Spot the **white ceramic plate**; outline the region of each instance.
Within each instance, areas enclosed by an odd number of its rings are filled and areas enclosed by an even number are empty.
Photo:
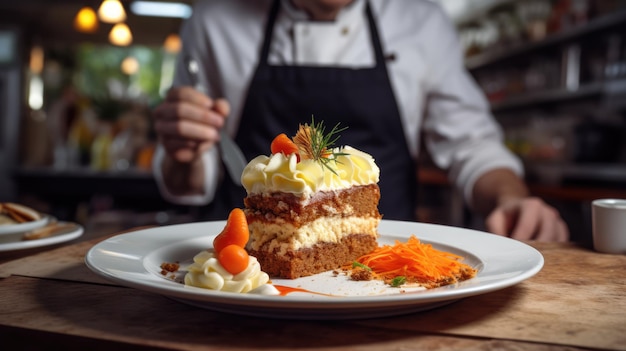
[[[69,241],[80,237],[84,231],[82,226],[76,223],[64,222],[58,224],[68,224],[69,226],[51,236],[39,239],[27,240],[23,240],[22,238],[24,234],[23,232],[6,235],[0,237],[0,252],[7,252],[48,246]]]
[[[329,272],[293,280],[281,279],[271,279],[274,284],[304,289],[312,293],[294,293],[283,296],[273,296],[222,292],[186,286],[161,274],[160,264],[164,262],[180,262],[183,267],[195,254],[212,246],[212,240],[224,227],[225,221],[182,224],[141,230],[116,236],[97,244],[90,249],[85,259],[87,266],[97,274],[119,284],[163,295],[188,304],[208,309],[238,314],[279,318],[302,319],[339,319],[370,318],[410,313],[433,308],[467,297],[485,293],[511,286],[531,277],[541,270],[544,261],[542,255],[535,249],[519,241],[473,230],[421,223],[382,220],[380,226],[379,244],[393,244],[395,240],[405,241],[413,233],[423,242],[432,243],[433,247],[464,256],[464,262],[479,270],[476,277],[457,284],[428,290],[423,289],[402,291],[397,288],[386,287],[379,281],[355,282],[341,274],[337,276]]]
[[[42,227],[50,221],[55,219],[53,217],[44,214],[39,220],[31,221],[18,224],[6,224],[0,225],[0,235],[7,235],[17,233],[21,233]]]

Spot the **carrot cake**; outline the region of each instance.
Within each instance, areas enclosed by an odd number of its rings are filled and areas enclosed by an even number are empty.
[[[371,155],[350,146],[334,147],[339,132],[345,129],[335,126],[329,133],[325,132],[324,124],[314,122],[302,125],[292,139],[281,133],[271,144],[272,155],[260,155],[249,163],[242,174],[242,182],[247,192],[244,202],[250,235],[246,248],[250,255],[256,257],[264,271],[271,276],[294,279],[338,268],[377,248],[377,228],[382,216],[378,210],[380,191],[378,184],[380,171]]]

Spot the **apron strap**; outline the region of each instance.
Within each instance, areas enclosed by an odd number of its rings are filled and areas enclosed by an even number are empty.
[[[268,18],[265,29],[264,40],[262,45],[261,54],[259,58],[259,65],[268,65],[267,61],[269,56],[269,52],[271,40],[273,33],[274,24],[276,20],[279,10],[280,4],[280,0],[274,0],[273,4],[272,4]]]
[[[376,61],[376,65],[380,65],[385,64],[385,60],[382,46],[379,35],[378,29],[369,1],[366,0],[366,13],[368,17],[369,26],[371,38],[371,42],[373,43]]]

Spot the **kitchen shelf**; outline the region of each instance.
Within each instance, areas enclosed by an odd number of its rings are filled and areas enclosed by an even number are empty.
[[[43,168],[20,168],[15,170],[12,175],[21,196],[34,197],[46,203],[53,204],[52,214],[62,220],[73,220],[80,203],[91,203],[94,199],[105,198],[112,200],[112,205],[116,208],[128,208],[138,211],[147,211],[177,209],[185,209],[185,206],[175,205],[164,200],[160,194],[157,184],[151,172],[137,170],[123,171],[97,171],[87,168],[81,168],[62,170]]]
[[[608,81],[591,83],[580,86],[577,90],[559,89],[555,89],[526,93],[491,102],[491,109],[493,113],[499,113],[511,110],[565,102],[589,98],[608,97],[607,101],[610,101],[611,105],[615,105],[621,101],[626,93],[626,79],[617,79]],[[619,99],[611,99],[611,97],[616,97]]]
[[[17,182],[21,192],[28,192],[70,196],[78,196],[96,194],[103,194],[128,197],[142,197],[155,198],[159,196],[158,189],[151,173],[147,171],[126,171],[122,172],[106,171],[97,171],[87,168],[80,168],[64,170],[59,170],[52,168],[20,168],[13,175]]]
[[[517,44],[499,48],[489,49],[483,53],[474,55],[466,58],[465,63],[466,67],[470,70],[475,70],[486,67],[493,64],[544,49],[569,43],[591,34],[617,27],[626,25],[626,10],[621,10],[614,13],[603,15],[597,18],[591,20],[585,24],[557,33],[550,35],[541,41]]]
[[[607,185],[611,185],[618,188],[626,188],[626,165],[619,163],[591,163],[569,164],[564,164],[544,162],[527,163],[526,167],[529,173],[552,174],[555,179],[568,183],[594,183]]]
[[[593,83],[584,85],[575,90],[559,89],[546,90],[522,94],[491,103],[492,112],[497,113],[520,108],[526,108],[530,106],[534,106],[571,101],[579,99],[595,97],[599,96],[605,92],[605,87],[604,83]]]
[[[598,198],[626,198],[626,166],[618,164],[576,165],[543,164],[530,166],[529,172],[532,178],[536,177],[535,172],[540,170],[551,174],[552,180],[548,181],[534,179],[528,179],[527,184],[532,195],[556,200],[580,202],[589,202]],[[446,175],[442,170],[422,166],[417,175],[421,184],[436,186],[447,186],[452,187]]]

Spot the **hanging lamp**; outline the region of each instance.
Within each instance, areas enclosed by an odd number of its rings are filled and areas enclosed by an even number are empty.
[[[163,47],[166,52],[174,54],[180,52],[182,45],[180,37],[177,33],[170,33],[166,38],[163,44]]]
[[[97,31],[98,27],[98,21],[97,16],[94,10],[90,7],[82,7],[76,15],[74,19],[74,27],[77,31],[85,33],[93,33]]]
[[[127,46],[131,44],[133,39],[132,34],[128,26],[124,23],[119,23],[114,25],[109,34],[109,41],[113,44],[119,46]]]
[[[110,23],[118,23],[122,22],[126,20],[126,14],[124,8],[122,4],[119,0],[103,0],[98,10],[98,15],[99,19],[103,22]]]

